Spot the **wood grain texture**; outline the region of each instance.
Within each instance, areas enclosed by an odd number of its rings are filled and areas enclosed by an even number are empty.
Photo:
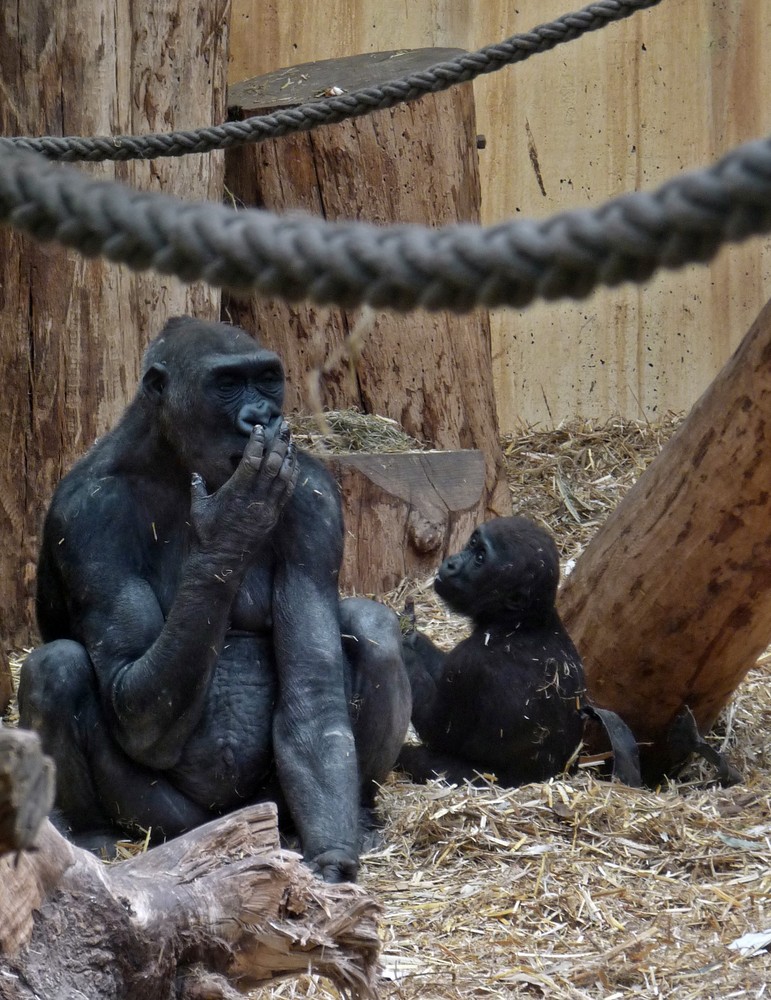
[[[284,359],[288,385],[287,408],[307,412],[320,404],[333,409],[357,406],[363,411],[393,418],[412,436],[440,449],[482,449],[486,464],[485,509],[489,515],[510,513],[509,491],[504,480],[493,385],[488,312],[479,310],[467,316],[419,312],[403,315],[383,311],[359,312],[255,297],[223,297],[225,314],[261,339]],[[479,185],[473,93],[468,84],[414,103],[320,129],[226,152],[226,187],[237,202],[262,206],[278,212],[305,210],[332,220],[353,217],[380,224],[413,220],[432,225],[479,219]],[[337,66],[327,66],[328,80],[345,84],[350,67],[344,59]],[[406,55],[402,71],[398,54],[387,61],[393,76],[415,66],[415,57]],[[297,66],[289,76],[296,81],[307,75],[306,91],[315,89],[313,69]],[[316,369],[325,369],[316,400],[308,381]],[[245,116],[272,109],[231,106],[231,115]],[[382,65],[372,67],[373,79],[389,77]],[[422,63],[429,66],[436,57],[424,52]],[[346,345],[356,340],[350,365]],[[277,90],[282,104],[288,91]]]
[[[480,154],[483,223],[513,218],[545,217],[563,210],[597,205],[622,192],[652,188],[682,171],[703,168],[738,143],[771,133],[771,60],[771,24],[765,3],[735,3],[730,0],[674,0],[474,83],[478,132],[486,134],[487,146]],[[616,412],[635,419],[688,409],[719,371],[763,305],[771,289],[771,240],[759,239],[724,249],[711,266],[658,274],[645,285],[598,291],[585,301],[535,305],[524,311],[498,310],[491,317],[496,392],[501,429],[514,432],[522,422],[550,425],[570,416],[605,417]],[[292,4],[275,0],[233,0],[229,77],[232,82],[301,62],[380,50],[440,45],[474,49],[528,29],[582,6],[565,0],[435,0],[430,3],[382,3],[375,0],[308,0],[300,18]]]
[[[435,572],[444,557],[464,546],[474,527],[485,518],[485,463],[481,451],[470,450],[454,452],[420,452],[376,455],[362,454],[331,456],[324,459],[340,485],[346,530],[341,586],[344,591],[378,595],[393,589],[406,577],[423,578]]]
[[[143,348],[169,315],[190,312],[218,319],[220,295],[202,285],[187,287],[174,279],[148,274],[136,275],[102,260],[89,261],[56,245],[41,245],[7,229],[0,234],[0,360],[7,387],[0,400],[0,572],[4,614],[0,642],[19,644],[28,638],[32,620],[32,594],[40,526],[53,487],[67,469],[118,416],[135,389]],[[160,0],[151,7],[137,2],[119,5],[113,0],[83,0],[60,6],[34,0],[21,4],[5,4],[0,13],[0,133],[70,135],[135,133],[196,125],[223,119],[225,98],[225,52],[228,0],[187,4],[179,0]],[[200,199],[221,197],[222,155],[81,168],[96,177],[121,179],[135,186]]]
[[[654,744],[645,752],[649,760],[666,759],[664,737],[675,716],[688,705],[702,733],[707,731],[742,679],[771,640],[771,464],[767,459],[771,429],[771,307],[768,303],[725,368],[693,408],[684,424],[623,500],[580,557],[559,594],[560,613],[584,659],[588,692],[597,705],[615,710],[626,720],[639,740]]]
[[[375,977],[380,944],[376,927],[380,908],[374,899],[354,884],[328,885],[309,872],[297,854],[280,850],[275,805],[264,803],[242,809],[124,862],[108,865],[66,841],[48,820],[44,821],[32,851],[0,857],[0,999],[5,1000],[59,1000],[63,997],[88,997],[92,1000],[138,1000],[173,996],[181,1000],[232,997],[278,978],[313,971],[332,980],[343,993],[366,1000],[376,996]]]

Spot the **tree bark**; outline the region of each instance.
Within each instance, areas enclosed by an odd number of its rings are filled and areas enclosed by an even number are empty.
[[[280,850],[274,805],[266,803],[245,808],[127,861],[108,866],[64,839],[47,819],[24,843],[3,841],[0,850],[28,848],[0,858],[0,1000],[56,1000],[85,996],[92,1000],[145,1000],[227,998],[277,978],[315,970],[355,997],[376,997],[375,979],[379,946],[377,930],[378,904],[356,885],[327,885],[311,874],[295,854]],[[9,752],[27,761],[19,787],[0,780],[0,818],[24,810],[29,818],[41,804],[26,776],[51,771],[33,734],[4,729],[0,758]],[[25,791],[33,791],[34,806],[25,805]],[[14,825],[0,822],[0,836]]]
[[[255,297],[224,297],[224,315],[246,328],[283,357],[287,371],[289,409],[310,412],[319,404],[335,410],[352,406],[397,420],[411,436],[442,449],[479,449],[484,453],[486,470],[484,508],[487,516],[511,512],[500,447],[492,375],[489,317],[485,310],[461,317],[446,312],[399,315],[386,312],[359,313]],[[282,212],[300,209],[331,220],[356,218],[378,223],[411,222],[435,225],[480,221],[480,193],[473,90],[470,83],[405,105],[312,131],[226,152],[226,189],[236,202]],[[230,117],[242,118],[309,101],[333,86],[347,92],[419,70],[461,50],[424,49],[418,52],[380,53],[296,66],[229,88]]]
[[[218,319],[220,294],[202,285],[187,287],[172,278],[136,274],[102,260],[89,261],[59,246],[39,244],[8,228],[0,233],[0,361],[6,384],[0,403],[0,596],[4,610],[3,642],[17,646],[28,643],[34,620],[32,596],[40,526],[54,486],[77,457],[113,423],[134,392],[144,345],[170,315],[187,312]],[[73,135],[132,133],[189,127],[224,118],[227,2],[160,0],[152,5],[120,5],[114,0],[80,0],[66,4],[27,0],[3,5],[0,14],[0,134]],[[138,163],[82,167],[91,174],[188,197],[221,199],[223,170],[222,154]]]
[[[377,594],[393,589],[406,577],[419,578],[435,572],[444,554],[462,547],[475,526],[484,518],[484,458],[479,451],[421,452],[330,456],[323,459],[340,484],[345,522],[345,548],[340,581],[343,590]]]
[[[722,707],[771,640],[771,463],[768,448],[771,432],[771,307],[768,303],[724,369],[704,393],[679,430],[630,491],[580,557],[558,596],[560,611],[585,662],[588,690],[597,705],[618,711],[642,743],[642,757],[650,773],[672,765],[666,736],[676,716],[688,705],[702,734],[712,726]]]

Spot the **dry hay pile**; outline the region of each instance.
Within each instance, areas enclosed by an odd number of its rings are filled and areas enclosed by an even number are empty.
[[[610,1000],[625,997],[721,1000],[767,996],[771,956],[766,950],[747,955],[728,947],[745,934],[771,930],[771,697],[764,663],[750,674],[716,728],[714,739],[744,775],[744,784],[728,790],[703,786],[706,772],[695,766],[672,785],[658,790],[634,790],[597,779],[590,767],[563,779],[516,789],[452,787],[439,783],[416,787],[394,775],[381,793],[382,846],[365,857],[360,882],[384,904],[381,997],[402,1000],[501,997]],[[614,420],[601,426],[576,422],[551,432],[526,432],[503,441],[515,511],[538,519],[553,532],[565,560],[576,556],[676,426],[674,417],[656,426]],[[419,625],[441,645],[450,646],[465,633],[465,624],[440,606],[428,581],[406,582],[386,599],[398,610],[413,596]],[[289,980],[253,996],[336,998],[340,995],[325,981],[310,976]]]
[[[344,454],[356,452],[403,452],[417,450],[426,450],[427,446],[408,435],[396,420],[382,416],[366,414],[354,409],[336,411],[321,411],[312,415],[293,415],[290,419],[292,437],[299,447],[309,452],[319,454]]]
[[[728,790],[703,785],[710,772],[696,766],[670,786],[657,790],[635,790],[596,779],[590,767],[562,780],[515,789],[451,787],[439,782],[421,788],[394,776],[380,794],[384,845],[364,858],[361,882],[384,903],[382,998],[433,1000],[494,997],[612,1000],[629,997],[721,1000],[770,996],[771,956],[765,950],[747,957],[727,946],[744,934],[771,929],[771,698],[767,670],[760,666],[750,674],[716,728],[713,738],[745,776],[744,784]],[[673,416],[656,425],[616,420],[600,425],[576,421],[549,432],[524,431],[503,441],[514,511],[537,519],[554,533],[564,559],[574,559],[677,426]],[[447,648],[465,634],[464,622],[441,607],[428,581],[406,582],[386,599],[399,611],[408,597],[414,597],[418,626]],[[273,988],[271,997],[339,997],[326,982],[308,976]]]

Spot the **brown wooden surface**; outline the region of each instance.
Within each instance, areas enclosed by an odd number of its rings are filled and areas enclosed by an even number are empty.
[[[92,1000],[139,1000],[150,997],[207,998],[235,996],[235,985],[244,990],[284,976],[314,971],[331,979],[340,990],[363,998],[376,996],[375,980],[379,943],[377,928],[379,905],[358,886],[328,886],[312,875],[295,854],[280,850],[275,805],[266,803],[245,808],[127,861],[109,866],[67,842],[46,819],[34,841],[34,850],[0,857],[0,999],[8,1000],[51,1000],[84,996]],[[0,789],[0,812],[7,805]],[[14,737],[27,735],[11,729]]]
[[[619,193],[653,187],[685,170],[702,168],[738,143],[771,134],[771,22],[766,1],[691,0],[665,3],[524,62],[474,81],[478,130],[488,141],[480,157],[483,222],[490,224],[513,218],[543,218],[561,211],[601,204]],[[523,423],[551,425],[567,416],[657,418],[670,410],[687,411],[719,371],[768,297],[771,286],[771,240],[757,239],[725,249],[711,265],[661,273],[645,284],[598,291],[583,302],[560,302],[492,312],[493,360],[499,416],[503,431],[517,434]],[[474,50],[584,6],[564,0],[433,0],[429,3],[385,3],[381,0],[305,0],[300,18],[294,3],[233,0],[229,79],[231,83],[303,62],[389,49],[449,46]]]
[[[47,816],[53,804],[54,794],[54,766],[52,760],[43,754],[38,736],[33,733],[5,727],[0,724],[0,854],[30,847],[34,841],[41,823]]]
[[[87,261],[55,244],[43,245],[5,228],[0,233],[0,365],[4,379],[0,416],[0,595],[3,609],[0,643],[19,645],[28,639],[39,527],[54,484],[79,455],[114,421],[135,389],[143,346],[169,315],[192,311],[202,316],[219,317],[219,294],[201,285],[187,287],[173,279],[151,274],[135,275],[105,261]],[[62,5],[36,0],[4,5],[0,14],[0,134],[91,135],[191,127],[224,118],[226,1],[157,0],[151,14],[139,7],[124,10],[115,0],[82,0]],[[83,168],[94,176],[119,179],[139,187],[197,199],[221,197],[222,159],[219,155]]]
[[[380,594],[396,587],[405,577],[422,578],[435,572],[444,557],[464,545],[473,528],[484,518],[484,458],[478,450],[454,452],[421,452],[375,455],[344,455],[325,458],[325,462],[336,477],[341,488],[346,531],[341,587],[346,592]]]
[[[254,333],[284,358],[288,379],[288,408],[309,412],[317,402],[333,410],[353,406],[397,420],[409,434],[440,449],[482,449],[486,462],[486,506],[488,515],[510,513],[510,503],[503,475],[493,388],[488,314],[482,310],[466,316],[417,312],[404,316],[384,312],[360,313],[254,297],[224,301],[225,315]],[[465,85],[411,104],[317,130],[228,151],[226,158],[226,187],[238,203],[264,206],[276,211],[305,210],[329,219],[364,219],[378,223],[417,221],[433,225],[479,219],[479,184],[473,90]],[[361,59],[324,66],[323,74],[297,65],[287,75],[297,102],[314,95],[320,78],[345,88],[349,71],[361,72]],[[375,81],[436,61],[429,51],[421,53],[386,54],[387,59],[369,62]],[[241,94],[281,93],[272,80],[267,88],[256,82],[239,90]],[[231,115],[243,117],[270,110],[270,106],[232,108]],[[308,385],[324,367],[318,398]]]
[[[654,760],[663,756],[662,738],[680,709],[688,705],[703,733],[710,727],[736,687],[771,640],[771,463],[768,456],[771,431],[771,306],[769,302],[721,373],[698,402],[681,428],[635,485],[583,553],[559,594],[559,609],[585,662],[588,691],[597,705],[618,711],[641,741],[657,744],[647,757]]]

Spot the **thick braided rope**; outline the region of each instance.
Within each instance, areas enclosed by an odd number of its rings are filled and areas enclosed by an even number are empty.
[[[178,156],[190,153],[203,153],[259,141],[338,122],[418,99],[428,93],[441,91],[512,64],[630,16],[639,10],[656,6],[662,0],[599,0],[584,8],[522,34],[400,79],[340,96],[319,100],[272,114],[195,130],[132,136],[102,137],[19,137],[0,139],[0,144],[11,144],[58,161],[118,161]]]
[[[536,298],[584,297],[599,284],[615,285],[625,280],[644,281],[659,267],[671,268],[711,258],[721,244],[771,230],[771,138],[738,147],[709,169],[676,177],[652,193],[627,194],[594,209],[561,214],[542,221],[517,220],[485,228],[468,224],[431,228],[414,225],[382,227],[360,222],[329,222],[301,215],[285,217],[254,209],[239,211],[217,203],[187,203],[167,195],[134,191],[117,183],[93,181],[72,168],[56,166],[35,154],[0,148],[0,219],[43,240],[56,240],[89,256],[101,255],[137,270],[151,268],[189,282],[200,279],[212,284],[291,299],[305,298],[349,307],[364,303],[404,311],[417,307],[466,311],[477,305],[522,307]]]

